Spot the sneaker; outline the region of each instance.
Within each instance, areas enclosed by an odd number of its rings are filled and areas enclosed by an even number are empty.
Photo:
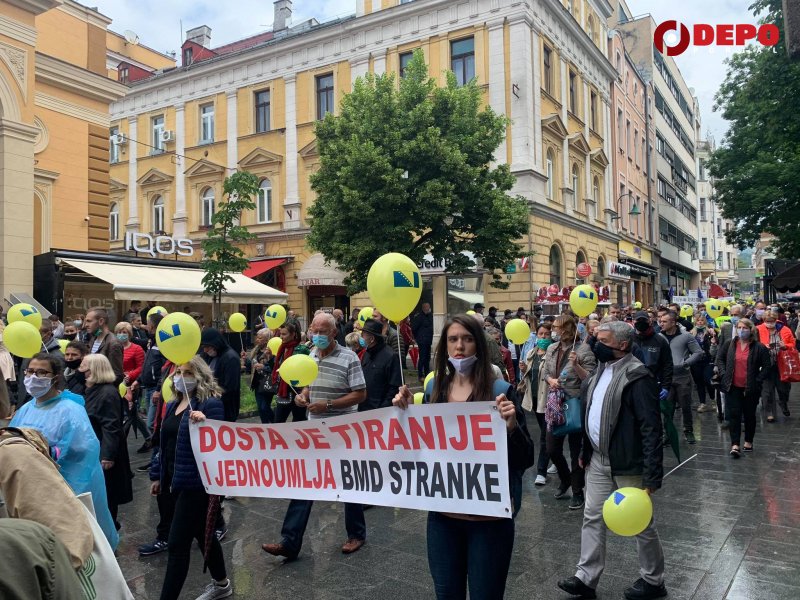
[[[215,582],[213,582],[206,586],[204,593],[195,600],[215,600],[232,596],[233,592],[231,581],[228,579],[223,587]]]
[[[715,411],[715,407],[714,407],[709,404],[703,403],[702,405],[701,403],[697,409],[698,414],[699,413],[709,412],[713,412]]]
[[[548,474],[557,474],[558,471],[556,466],[553,464],[551,464],[547,471]]]
[[[138,551],[139,555],[143,557],[157,554],[168,550],[168,541],[157,540],[151,544],[142,545],[138,547]]]
[[[151,451],[152,447],[152,443],[149,439],[145,440],[144,444],[137,450],[137,454],[143,454]]]
[[[572,577],[558,581],[557,585],[562,590],[575,597],[591,600],[596,598],[596,591],[588,586],[575,576]]]
[[[684,432],[684,436],[687,443],[691,445],[695,445],[696,441],[695,437],[692,431],[686,431],[688,432]]]
[[[546,476],[542,475],[537,475],[535,479],[534,484],[536,486],[542,486],[546,485],[547,480]]]
[[[570,487],[569,485],[564,487],[559,486],[559,487],[557,491],[553,496],[557,499],[562,499],[567,498]]]
[[[135,469],[138,472],[148,472],[150,468],[150,465],[151,464],[148,463],[141,465]]]
[[[220,542],[224,539],[228,532],[228,530],[227,525],[226,527],[219,529],[215,529],[215,534],[217,538]]]
[[[653,585],[640,578],[629,588],[625,590],[624,595],[627,600],[651,600],[667,596],[667,591],[663,583],[658,586]]]
[[[578,510],[584,507],[585,501],[584,494],[583,493],[579,494],[573,494],[568,507],[571,510]]]

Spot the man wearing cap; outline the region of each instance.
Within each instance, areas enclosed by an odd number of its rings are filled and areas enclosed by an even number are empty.
[[[474,312],[483,316],[483,312],[485,308],[485,306],[481,303],[475,303],[473,307]]]
[[[382,331],[382,325],[373,319],[367,319],[363,327],[361,335],[366,344],[366,351],[361,361],[366,387],[367,399],[358,405],[359,411],[388,407],[392,405],[392,400],[402,384],[399,359],[386,344]]]
[[[659,396],[662,401],[668,396],[672,383],[673,362],[669,343],[665,337],[658,335],[647,312],[639,311],[634,314],[634,326],[636,333],[635,341],[641,350],[644,364],[655,378],[659,386]]]

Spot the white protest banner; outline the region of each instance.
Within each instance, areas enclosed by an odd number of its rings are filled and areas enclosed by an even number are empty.
[[[511,505],[507,461],[507,429],[493,402],[470,402],[411,406],[407,409],[388,408],[302,422],[269,425],[207,421],[190,425],[190,436],[196,462],[207,492],[214,495],[325,500],[511,518]]]

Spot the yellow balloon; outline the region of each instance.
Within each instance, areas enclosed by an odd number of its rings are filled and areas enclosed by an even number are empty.
[[[409,315],[419,301],[422,290],[422,279],[419,270],[414,262],[405,255],[397,253],[389,253],[382,256],[373,263],[368,274],[367,283],[367,288],[371,299],[380,313],[392,321],[399,322]]]
[[[592,286],[584,284],[575,287],[570,295],[570,306],[575,314],[579,317],[586,317],[592,313],[595,309],[599,300],[597,292]]]
[[[423,404],[424,397],[424,393],[422,392],[418,392],[414,394],[413,399],[413,403],[416,404]]]
[[[58,342],[60,348],[63,354],[65,352],[68,344],[69,344],[69,340],[63,339],[59,339]]]
[[[653,514],[652,502],[649,496],[643,489],[628,487],[615,490],[603,504],[603,518],[608,528],[619,535],[628,537],[640,534],[651,522]]]
[[[282,363],[279,370],[280,377],[297,391],[313,382],[316,378],[318,374],[318,366],[315,360],[309,356],[300,354],[291,356]]]
[[[35,306],[25,303],[19,303],[14,305],[8,310],[7,319],[9,324],[20,321],[29,323],[37,329],[37,334],[42,322],[42,315]]]
[[[267,346],[271,351],[273,356],[277,356],[279,350],[282,344],[281,337],[275,336],[268,341]]]
[[[38,328],[29,322],[25,321],[16,321],[10,323],[5,329],[3,333],[3,342],[10,352],[17,356],[25,358],[30,358],[42,351],[42,340],[40,336]]]
[[[285,323],[287,315],[285,308],[275,303],[267,308],[264,315],[264,321],[269,328],[274,330],[280,328]]]
[[[156,339],[160,353],[174,364],[179,365],[187,362],[196,355],[199,349],[201,337],[201,330],[196,321],[188,314],[181,312],[170,313],[163,318],[156,332]]]
[[[729,308],[730,304],[731,304],[729,300],[721,299],[717,301],[724,307],[722,308]]]
[[[435,372],[431,371],[426,376],[423,383],[423,390],[424,390],[428,387],[428,382],[434,378],[434,373]]]
[[[506,324],[505,331],[506,337],[513,343],[518,345],[523,344],[529,339],[531,333],[530,326],[523,319],[512,319]]]
[[[710,301],[706,302],[706,311],[708,315],[715,319],[723,315],[723,307],[719,301],[715,300]]]
[[[121,397],[123,397],[126,395],[128,388],[124,383],[119,383],[118,389]]]
[[[472,315],[476,314],[474,310],[469,310],[467,311],[466,312],[467,315]]]
[[[148,310],[146,317],[148,318],[154,314],[158,314],[162,316],[166,316],[168,313],[167,309],[161,306],[155,306]]]
[[[247,320],[244,314],[236,312],[230,315],[228,323],[230,330],[234,332],[240,332],[244,331],[247,325]]]
[[[161,389],[162,398],[165,403],[171,402],[175,398],[175,394],[173,390],[173,380],[171,375],[165,379]]]
[[[357,319],[358,324],[363,328],[365,321],[373,317],[374,309],[371,307],[363,307],[359,312]]]
[[[687,304],[687,305],[682,306],[680,310],[680,316],[684,318],[690,317],[693,316],[694,310],[693,306]]]
[[[715,321],[717,326],[719,327],[722,323],[729,322],[730,322],[731,318],[730,316],[721,316],[715,319]]]
[[[642,303],[638,301],[633,304],[634,309],[638,310],[642,309]]]

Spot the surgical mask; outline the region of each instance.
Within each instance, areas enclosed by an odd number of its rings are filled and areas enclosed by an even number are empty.
[[[697,325],[696,328],[698,331],[699,332],[704,332],[706,328],[705,325]]]
[[[757,309],[755,312],[756,317],[760,319],[764,316],[765,312],[766,312],[765,309]]]
[[[544,351],[545,350],[553,343],[552,339],[545,338],[541,338],[537,340],[536,344],[538,348]]]
[[[736,316],[732,316],[730,320],[730,321],[734,327],[737,325],[740,319],[740,317]]]
[[[584,337],[586,334],[586,327],[584,324],[580,323],[577,326],[577,330],[580,337]]]
[[[82,320],[77,320],[73,321],[73,323],[76,327],[80,328],[81,327],[83,323]]]
[[[177,391],[181,392],[187,395],[191,395],[197,387],[197,379],[193,377],[178,375],[173,376],[173,382],[175,387]]]
[[[74,360],[65,360],[65,365],[67,368],[74,369],[72,370],[77,369],[80,365],[82,361],[81,359],[76,359]]]
[[[617,358],[614,354],[614,349],[608,346],[603,343],[598,341],[593,348],[593,352],[598,361],[603,363],[611,361],[617,360]]]
[[[35,375],[26,375],[24,379],[24,383],[27,393],[34,398],[39,398],[47,393],[52,386],[53,380],[52,378],[44,377],[39,377]]]
[[[556,333],[552,333],[551,336],[552,341],[555,342],[560,342],[561,340],[561,335]]]
[[[360,347],[364,348],[365,346],[366,348],[366,343],[364,339],[360,337],[358,338]]]
[[[764,325],[765,325],[767,329],[775,329],[776,327],[776,322],[765,322]]]
[[[741,329],[737,332],[739,333],[739,338],[742,340],[746,341],[750,339],[750,335],[751,333],[749,329]]]
[[[324,350],[328,348],[330,344],[330,340],[328,336],[319,334],[314,334],[312,337],[312,341],[315,347],[319,348],[320,350]]]
[[[124,333],[126,334],[117,334],[117,338],[120,342],[124,343],[128,342],[129,338],[128,334]]]
[[[466,375],[471,372],[477,360],[477,355],[472,355],[472,356],[461,358],[448,357],[449,362],[460,375]]]

